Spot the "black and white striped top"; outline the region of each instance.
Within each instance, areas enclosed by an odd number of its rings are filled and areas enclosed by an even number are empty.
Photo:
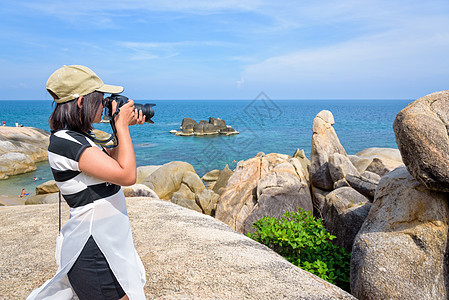
[[[37,289],[30,294],[27,300],[46,299],[55,299],[68,300],[72,299],[73,293],[70,283],[66,276],[73,266],[88,239],[92,236],[104,255],[112,271],[123,289],[130,299],[145,300],[144,288],[146,279],[145,269],[134,247],[131,229],[127,212],[125,196],[120,186],[108,183],[85,174],[79,170],[78,161],[83,151],[89,147],[100,147],[83,134],[68,130],[60,130],[51,134],[48,151],[49,163],[58,186],[65,199],[70,206],[70,217],[60,231],[64,237],[61,247],[61,260],[56,274]]]
[[[87,137],[81,133],[69,130],[60,130],[51,134],[48,152],[49,163],[55,180],[64,198],[67,202],[69,206],[73,208],[83,206],[97,200],[109,197],[120,191],[120,186],[103,181],[87,175],[80,171],[78,165],[79,159],[83,151],[89,147],[100,147]]]

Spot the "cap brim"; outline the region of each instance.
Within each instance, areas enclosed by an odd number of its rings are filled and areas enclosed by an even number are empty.
[[[120,86],[117,86],[105,84],[103,86],[96,90],[97,91],[105,93],[116,94],[123,92],[124,88]]]

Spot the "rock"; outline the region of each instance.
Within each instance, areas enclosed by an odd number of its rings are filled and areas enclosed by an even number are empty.
[[[371,204],[367,198],[352,188],[350,187],[341,187],[331,192],[326,196],[325,203],[323,210],[324,225],[329,232],[337,237],[333,242],[340,247],[344,247],[346,251],[350,253],[352,250],[352,245],[357,234],[368,214],[371,206]]]
[[[158,197],[156,193],[147,186],[143,184],[134,184],[134,185],[122,187],[125,197],[151,197],[157,199],[158,199]]]
[[[346,179],[342,178],[344,179],[337,180],[339,181],[334,182],[333,189],[335,190],[342,187],[351,187],[351,186]]]
[[[213,125],[216,128],[220,130],[228,128],[225,121],[219,118],[214,118],[210,117],[209,119],[209,123]]]
[[[299,160],[301,165],[303,168],[304,174],[308,181],[309,179],[309,175],[310,161],[305,154],[304,150],[302,148],[301,150],[297,149],[294,154],[293,157],[298,159]]]
[[[179,190],[185,173],[190,171],[191,172],[195,172],[193,166],[188,163],[179,161],[172,161],[161,166],[142,181],[141,183],[147,186],[154,191],[158,195],[160,199],[169,200],[175,192]]]
[[[313,213],[316,218],[320,218],[323,219],[322,211],[325,203],[325,199],[328,193],[329,195],[330,191],[317,188],[312,185],[311,188],[313,199],[312,197],[313,206],[314,208]]]
[[[360,299],[447,299],[447,275],[446,264],[447,240],[449,213],[447,194],[428,190],[408,173],[405,167],[400,167],[384,176],[379,184],[375,199],[369,214],[358,234],[354,242],[351,261],[351,290],[354,296]]]
[[[257,186],[257,203],[252,212],[244,222],[243,232],[246,233],[254,230],[252,227],[253,223],[264,216],[269,216],[279,218],[287,211],[297,212],[299,207],[308,211],[313,212],[313,205],[308,184],[303,174],[298,175],[293,167],[290,163],[286,162],[276,166],[271,171],[261,178]]]
[[[205,185],[204,184],[196,173],[191,171],[186,171],[183,176],[182,179],[182,183],[186,185],[185,186],[189,188],[189,190],[193,193],[199,193],[205,189]]]
[[[345,179],[349,184],[354,189],[370,199],[374,199],[374,197],[377,186],[378,183],[367,178],[360,176],[347,175]]]
[[[338,153],[346,156],[346,152],[341,144],[333,127],[334,121],[331,111],[323,110],[313,119],[313,131],[312,140],[311,159],[310,174],[311,184],[321,189],[330,190],[333,188],[333,182],[329,172],[328,164],[330,155]]]
[[[355,155],[350,155],[349,157],[354,166],[356,167],[359,173],[363,173],[373,161],[374,159],[378,159],[370,168],[378,175],[382,176],[399,166],[403,165],[401,155],[398,149],[388,148],[380,148],[375,147],[371,148],[367,148],[359,152]],[[383,167],[376,167],[379,163],[379,159]]]
[[[383,176],[402,164],[395,161],[377,158],[373,158],[372,162],[371,162],[365,170],[377,174],[382,177]]]
[[[222,194],[223,188],[226,188],[227,182],[234,172],[231,170],[230,170],[228,165],[226,165],[224,169],[221,171],[219,176],[212,189],[214,192],[220,195]]]
[[[215,216],[216,207],[218,202],[219,195],[212,191],[213,190],[206,189],[201,192],[196,194],[195,195],[195,201],[196,203],[201,209],[204,214],[212,216]]]
[[[56,203],[60,202],[59,201],[59,192],[55,193],[45,194],[41,194],[28,197],[25,202],[25,205],[45,204]],[[61,195],[61,201],[65,202],[64,198]]]
[[[25,154],[16,152],[12,152],[10,153],[0,154],[0,179],[4,179],[9,177],[9,175],[16,175],[33,171],[36,169],[35,163],[33,159]],[[0,147],[4,149],[5,144],[10,142],[6,142],[0,141]]]
[[[136,183],[140,183],[146,178],[152,174],[152,173],[158,169],[159,169],[160,165],[152,165],[148,166],[145,166],[137,167],[137,176]]]
[[[252,158],[238,164],[233,174],[229,179],[225,190],[222,194],[219,199],[215,216],[218,219],[229,225],[237,231],[245,233],[251,230],[253,222],[263,215],[275,217],[279,217],[288,210],[292,211],[296,211],[300,205],[304,205],[303,209],[312,210],[312,202],[309,190],[308,182],[304,177],[299,161],[294,161],[287,155],[277,154],[273,153],[268,155]]]
[[[195,199],[191,200],[193,199],[186,198],[184,193],[182,192],[178,192],[174,193],[170,201],[171,202],[185,208],[189,209],[202,213],[202,209],[199,206],[195,201]],[[194,197],[195,197],[194,193],[193,196]]]
[[[233,135],[239,133],[230,126],[226,125],[225,121],[219,118],[214,118],[210,117],[209,120],[210,121],[202,120],[198,123],[190,118],[184,118],[180,127],[181,131],[172,130],[170,133],[175,133],[175,135],[184,136],[192,136],[215,135],[219,134],[224,135]]]
[[[449,114],[448,110],[449,100],[449,91],[441,91],[425,96],[414,101],[398,113],[393,125],[397,143],[403,160],[410,174],[429,189],[437,191],[449,192],[449,137],[448,133],[449,125]]]
[[[152,198],[127,198],[127,207],[133,234],[134,244],[147,272],[147,282],[145,286],[145,295],[147,299],[356,299],[337,287],[291,264],[270,249],[236,232],[226,225],[208,216],[178,206],[166,201],[150,200]],[[58,229],[58,204],[35,206],[12,206],[0,208],[0,243],[2,247],[0,254],[0,295],[6,299],[25,299],[32,290],[38,287],[53,276],[57,268],[54,257],[55,240]],[[69,214],[67,206],[63,206],[63,223],[67,220]]]
[[[174,193],[171,199],[171,202],[175,203],[179,205],[180,205],[178,200],[182,198],[182,199],[186,199],[190,201],[195,201],[195,193],[185,184],[183,182],[177,192]],[[178,202],[174,202],[173,198],[176,194],[176,198]]]
[[[354,166],[346,155],[343,155],[339,153],[334,153],[329,156],[329,160],[328,165],[331,178],[334,183],[340,180],[345,179],[347,175],[350,175],[359,177],[360,175],[356,168]]]
[[[202,177],[200,178],[204,181],[217,181],[218,178],[220,174],[221,170],[217,169],[213,169],[215,170],[212,170],[207,173]]]
[[[220,130],[213,125],[204,120],[201,120],[200,123],[194,126],[193,129],[195,135],[212,134],[218,134],[218,130]]]
[[[0,126],[0,179],[6,179],[8,176],[20,174],[32,171],[36,169],[35,163],[37,162],[44,161],[48,159],[47,151],[50,133],[40,129],[31,127],[12,127]]]
[[[55,180],[51,180],[46,182],[45,182],[36,187],[36,195],[40,195],[54,193],[58,193],[59,191],[59,189],[57,185]]]
[[[371,181],[377,185],[378,185],[379,181],[380,183],[381,178],[382,177],[377,174],[369,171],[365,171],[360,175],[363,177]]]
[[[193,130],[193,127],[198,124],[196,121],[190,118],[185,118],[182,120],[181,129],[189,129]]]

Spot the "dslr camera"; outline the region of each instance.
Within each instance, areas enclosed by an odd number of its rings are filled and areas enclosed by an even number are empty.
[[[108,116],[109,120],[111,120],[114,113],[112,110],[112,103],[114,100],[117,102],[117,106],[118,108],[122,106],[128,102],[129,98],[125,96],[117,94],[112,94],[111,96],[105,99],[105,105],[104,105],[108,110]],[[145,104],[134,103],[134,107],[138,110],[143,112],[142,113],[145,117],[145,122],[151,123],[151,124],[155,123],[150,119],[154,116],[154,112],[153,107],[157,104],[151,104],[147,103]]]

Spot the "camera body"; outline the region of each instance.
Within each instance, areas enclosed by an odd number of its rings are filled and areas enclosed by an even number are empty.
[[[117,102],[117,107],[120,107],[124,105],[128,102],[129,98],[125,96],[117,94],[112,94],[111,96],[105,99],[105,105],[104,105],[108,110],[108,115],[109,119],[111,119],[114,112],[112,110],[112,102],[115,101]],[[134,103],[134,107],[138,110],[143,112],[142,113],[145,117],[145,122],[151,123],[155,123],[150,119],[154,116],[154,112],[153,107],[157,104],[150,104],[148,103],[144,104]]]

